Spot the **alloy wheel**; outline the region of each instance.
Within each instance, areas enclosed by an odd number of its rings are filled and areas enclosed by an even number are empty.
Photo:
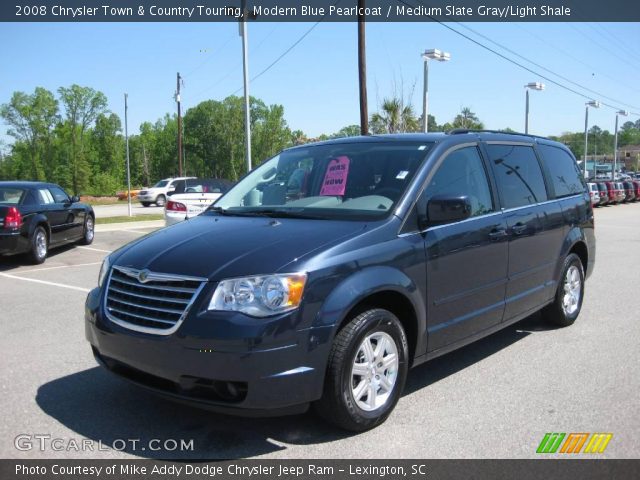
[[[399,357],[397,347],[393,338],[388,333],[377,331],[365,337],[359,347],[355,356],[351,371],[351,385],[353,398],[359,408],[365,411],[373,411],[385,405],[391,396],[397,379],[399,364]]]

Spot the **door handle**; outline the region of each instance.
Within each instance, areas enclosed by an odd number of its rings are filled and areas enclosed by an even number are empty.
[[[521,223],[518,223],[512,227],[512,231],[514,235],[520,235],[524,233],[527,229],[527,226]]]
[[[496,241],[507,236],[507,232],[506,229],[502,228],[500,229],[496,229],[492,230],[489,234],[489,239],[492,241]]]

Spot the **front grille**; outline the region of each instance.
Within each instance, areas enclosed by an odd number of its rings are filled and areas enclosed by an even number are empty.
[[[176,330],[186,315],[191,304],[207,279],[163,274],[152,272],[121,267],[113,267],[108,283],[105,304],[108,318],[117,324],[133,330],[158,334],[170,334]]]

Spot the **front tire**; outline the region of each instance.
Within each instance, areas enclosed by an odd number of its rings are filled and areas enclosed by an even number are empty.
[[[44,263],[48,253],[48,239],[46,230],[41,226],[37,226],[32,236],[31,241],[31,248],[29,254],[32,263],[36,264],[40,264]]]
[[[560,284],[558,286],[554,302],[543,310],[543,314],[546,320],[553,325],[561,327],[571,326],[577,318],[580,312],[584,296],[584,271],[581,259],[576,254],[572,253],[566,257],[563,267]]]
[[[145,207],[145,208],[150,206],[150,202],[141,202],[142,206]]]
[[[87,215],[85,222],[83,238],[82,237],[81,244],[84,245],[88,245],[92,244],[94,239],[95,233],[95,224],[94,219],[91,215]]]
[[[156,199],[156,206],[160,207],[164,207],[164,206],[166,202],[166,197],[163,195],[159,195]]]
[[[373,309],[364,312],[354,318],[336,335],[330,352],[323,394],[322,398],[315,404],[316,411],[325,419],[344,429],[357,432],[365,431],[375,427],[384,422],[397,404],[405,384],[408,368],[408,342],[402,325],[394,314],[384,309]]]

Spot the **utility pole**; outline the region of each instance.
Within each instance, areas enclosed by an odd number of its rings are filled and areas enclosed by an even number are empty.
[[[183,170],[182,145],[182,129],[181,106],[181,99],[180,95],[181,83],[182,79],[178,71],[177,76],[177,86],[175,95],[175,99],[177,103],[177,107],[178,123],[177,127],[178,129],[178,144],[177,148],[178,152],[178,176],[183,176],[182,172]]]
[[[240,34],[242,37],[243,63],[244,98],[245,109],[245,152],[247,173],[251,170],[251,137],[250,114],[249,74],[248,55],[248,41],[247,20],[249,15],[246,6],[246,0],[242,0],[241,6],[242,10],[242,17],[240,21]]]
[[[126,149],[126,157],[127,179],[127,184],[128,212],[128,216],[131,217],[132,215],[131,193],[130,170],[129,140],[128,133],[128,95],[127,93],[124,94],[125,110],[125,127]]]
[[[368,122],[367,88],[366,81],[366,55],[365,32],[365,17],[363,13],[359,13],[358,18],[358,60],[359,82],[360,119],[360,125],[361,135],[369,135]],[[358,0],[359,12],[364,12],[365,4],[365,0]]]

